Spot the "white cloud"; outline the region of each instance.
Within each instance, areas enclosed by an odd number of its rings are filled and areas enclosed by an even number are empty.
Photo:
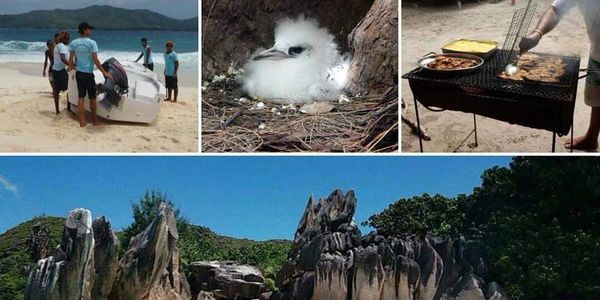
[[[7,191],[8,191],[16,195],[18,194],[18,190],[17,186],[6,178],[4,176],[0,175],[0,187]]]

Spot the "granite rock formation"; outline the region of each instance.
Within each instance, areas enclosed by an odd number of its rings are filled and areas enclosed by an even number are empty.
[[[277,274],[276,281],[279,291],[273,294],[270,299],[279,300],[329,299],[333,300],[360,299],[413,299],[418,300],[441,299],[471,300],[486,299],[507,299],[505,295],[495,283],[486,284],[482,278],[486,271],[482,258],[473,250],[466,247],[466,242],[463,238],[457,239],[428,237],[422,240],[415,237],[402,239],[385,237],[372,233],[362,236],[357,225],[353,220],[356,204],[355,194],[351,191],[346,193],[336,190],[330,196],[315,203],[311,197],[299,223],[292,248],[285,263]]]
[[[173,211],[169,205],[162,204],[156,219],[143,232],[131,239],[129,247],[120,261],[117,279],[112,291],[110,299],[190,299],[189,288],[185,275],[179,272],[179,257],[176,245],[179,236]]]
[[[179,273],[179,257],[176,243],[178,236],[173,210],[170,206],[162,204],[156,217],[148,228],[131,240],[130,246],[120,261],[118,261],[119,246],[117,237],[112,231],[110,223],[103,217],[92,221],[90,210],[80,209],[72,210],[67,217],[62,242],[54,256],[39,260],[36,267],[31,270],[26,287],[25,300],[92,299],[97,300],[112,299],[162,299],[171,300],[190,299],[191,297],[185,275]]]
[[[253,266],[243,265],[239,265],[234,262],[228,261],[219,262],[217,261],[202,261],[192,263],[189,267],[189,278],[193,299],[237,299],[241,300],[252,299],[258,299],[265,290],[265,280],[260,270]]]

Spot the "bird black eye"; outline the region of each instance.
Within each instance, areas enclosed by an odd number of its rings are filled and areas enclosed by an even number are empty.
[[[291,55],[298,55],[302,53],[305,49],[304,47],[299,47],[300,46],[296,47],[290,47],[288,51],[288,54]]]

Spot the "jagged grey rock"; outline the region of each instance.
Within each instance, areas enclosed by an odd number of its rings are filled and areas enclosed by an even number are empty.
[[[95,243],[94,254],[94,266],[95,270],[94,283],[92,289],[92,299],[99,300],[104,300],[108,298],[114,284],[118,268],[118,261],[119,243],[115,234],[113,233],[110,222],[104,217],[101,217],[94,220],[93,225],[93,230]]]
[[[179,271],[179,258],[176,243],[178,239],[178,233],[173,210],[170,206],[163,203],[159,209],[159,213],[150,225],[141,233],[131,239],[129,247],[119,262],[119,269],[116,281],[110,296],[111,299],[171,299],[175,300],[192,298]]]
[[[92,229],[91,211],[84,209],[73,209],[66,219],[62,242],[57,250],[58,256],[39,260],[36,267],[30,273],[26,287],[25,300],[60,299],[91,299],[91,292],[94,275],[94,239]]]
[[[204,292],[210,293],[217,299],[257,299],[265,291],[264,278],[260,270],[254,266],[240,265],[231,261],[201,261],[192,263],[189,267],[190,281],[192,296],[200,295]]]
[[[276,284],[279,289],[271,295],[271,300],[347,299],[402,300],[436,300],[440,299],[469,300],[489,299],[504,300],[508,298],[496,284],[490,284],[486,291],[484,281],[480,278],[486,273],[486,268],[480,255],[473,249],[467,247],[464,238],[457,239],[428,237],[424,239],[410,237],[401,239],[386,237],[373,233],[363,236],[352,218],[356,208],[356,199],[352,191],[346,193],[336,190],[327,198],[315,202],[311,196],[299,222],[288,258],[276,276]]]
[[[178,236],[173,210],[170,206],[163,204],[159,210],[159,214],[148,228],[132,240],[131,245],[122,260],[118,263],[118,241],[111,229],[110,223],[103,217],[92,222],[90,210],[80,209],[71,210],[66,220],[63,239],[54,256],[39,260],[35,268],[31,270],[26,287],[25,300],[51,300],[74,299],[87,300],[122,299],[169,300],[192,299],[185,275],[179,273],[179,254],[175,244]]]

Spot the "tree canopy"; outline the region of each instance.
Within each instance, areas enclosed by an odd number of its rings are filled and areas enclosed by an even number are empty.
[[[600,298],[600,286],[597,279],[600,275],[600,200],[600,159],[591,157],[515,157],[507,168],[493,167],[483,172],[481,184],[475,188],[471,194],[452,198],[439,195],[431,196],[427,194],[397,201],[380,213],[372,216],[364,224],[370,225],[383,234],[402,237],[413,234],[422,236],[428,233],[445,236],[463,235],[483,253],[490,271],[488,279],[499,282],[512,298],[519,299],[596,299]]]

